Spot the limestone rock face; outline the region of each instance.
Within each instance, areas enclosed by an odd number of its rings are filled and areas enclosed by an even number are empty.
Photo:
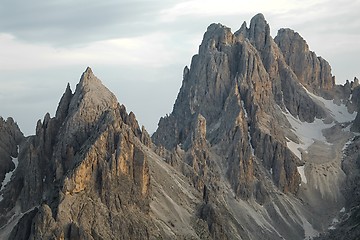
[[[248,28],[247,31],[247,37],[251,42],[256,49],[260,49],[262,50],[271,43],[270,28],[268,24],[265,19],[264,15],[260,13],[256,15],[251,19],[249,30]]]
[[[230,29],[219,24],[210,25],[199,48],[199,54],[193,57],[190,69],[186,67],[184,71],[184,80],[171,115],[160,120],[158,129],[153,136],[153,141],[157,144],[162,145],[170,150],[181,144],[187,147],[188,139],[195,135],[192,128],[199,114],[205,118],[207,127],[206,138],[211,146],[222,151],[217,155],[226,155],[227,176],[238,196],[246,199],[256,195],[257,190],[254,159],[258,158],[264,160],[265,167],[276,169],[273,173],[274,182],[284,191],[296,193],[300,179],[296,169],[297,158],[286,148],[285,139],[280,127],[287,124],[280,111],[275,107],[277,102],[281,106],[302,119],[310,121],[322,114],[321,110],[300,87],[296,76],[286,64],[280,50],[270,35],[270,29],[262,14],[258,14],[251,21],[249,30],[244,23],[240,30],[233,34]],[[300,102],[309,102],[308,106],[300,107]],[[275,95],[279,92],[280,96]]]
[[[310,51],[306,43],[300,35],[291,30],[280,30],[275,40],[270,36],[270,28],[263,15],[259,14],[252,18],[249,27],[244,22],[239,30],[234,33],[227,27],[220,24],[211,24],[204,35],[198,54],[193,56],[190,67],[185,67],[183,73],[183,82],[171,114],[160,119],[157,130],[152,137],[153,142],[161,149],[158,153],[187,176],[190,168],[201,181],[194,181],[194,186],[203,193],[203,201],[198,216],[208,224],[208,231],[216,238],[230,238],[224,232],[232,232],[217,221],[226,210],[219,208],[231,205],[231,200],[222,200],[216,196],[223,196],[224,190],[223,181],[229,184],[236,198],[248,201],[254,201],[258,204],[269,207],[270,203],[276,201],[273,192],[298,195],[302,181],[298,170],[305,160],[287,145],[294,136],[290,134],[292,126],[289,120],[289,115],[299,122],[311,123],[318,119],[332,119],[325,107],[311,94],[316,94],[331,99],[336,97],[345,101],[354,91],[345,86],[335,86],[330,66],[325,60]],[[295,234],[287,238],[298,238],[301,234],[297,235],[299,225],[291,225]],[[295,137],[295,142],[302,143],[301,139]],[[232,217],[236,218],[236,213],[232,213]],[[207,127],[195,128],[203,125]]]
[[[305,40],[296,32],[290,29],[280,29],[277,36],[275,37],[275,41],[281,50],[286,62],[291,68],[294,72],[301,83],[309,88],[313,91],[320,94],[322,90],[330,90],[334,87],[335,83],[335,77],[331,73],[331,68],[329,64],[326,60],[321,57],[316,56],[314,52],[310,51],[308,46]]]
[[[46,114],[43,121],[38,122],[35,136],[28,137],[19,154],[19,165],[16,176],[6,189],[4,200],[0,202],[1,220],[3,224],[10,220],[10,212],[26,213],[18,222],[9,235],[11,239],[120,239],[147,239],[154,226],[148,215],[149,210],[150,178],[147,156],[143,151],[140,137],[143,136],[144,141],[149,141],[139,128],[134,114],[127,114],[125,108],[119,105],[116,98],[88,68],[83,74],[74,94],[68,85],[60,102],[54,118]],[[21,141],[21,134],[13,136],[17,141]],[[17,157],[15,149],[11,154]],[[17,142],[13,139],[15,147]]]
[[[352,127],[352,130],[358,132],[360,131],[360,114],[357,114],[357,116],[354,121],[354,123]]]

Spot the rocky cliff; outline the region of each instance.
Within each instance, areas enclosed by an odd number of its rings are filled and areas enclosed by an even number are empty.
[[[31,136],[20,146],[19,163],[14,180],[4,189],[4,200],[0,203],[1,221],[4,227],[17,223],[8,234],[9,239],[143,239],[148,238],[152,227],[152,223],[147,216],[149,211],[150,181],[149,167],[147,158],[140,146],[142,132],[139,128],[133,113],[127,114],[125,108],[118,103],[115,96],[94,76],[89,67],[84,73],[73,94],[68,85],[53,119],[47,113],[42,121],[37,124],[35,136]]]
[[[330,90],[334,88],[335,82],[335,77],[331,73],[331,68],[329,64],[326,60],[321,57],[316,56],[314,52],[310,51],[308,46],[304,39],[296,32],[290,29],[280,29],[277,35],[274,40],[281,50],[284,56],[286,62],[296,75],[298,79],[302,84],[306,86],[314,92],[319,94],[325,90]]]
[[[273,169],[273,177],[275,182],[282,191],[296,193],[300,182],[300,177],[295,167],[301,162],[286,147],[286,134],[282,130],[283,126],[290,126],[280,111],[288,111],[299,120],[312,122],[316,118],[325,117],[325,111],[310,98],[301,84],[306,82],[296,77],[297,70],[293,69],[294,64],[288,65],[286,59],[291,58],[291,54],[298,56],[300,52],[289,52],[280,48],[270,35],[270,27],[260,13],[252,19],[248,29],[245,24],[234,34],[226,27],[219,24],[210,25],[199,48],[199,53],[193,57],[190,69],[184,68],[184,80],[172,113],[169,117],[160,120],[158,129],[153,137],[154,142],[164,146],[170,150],[181,144],[187,143],[189,137],[193,135],[191,127],[199,113],[205,118],[208,127],[207,140],[213,145],[226,145],[227,153],[228,177],[239,196],[244,198],[248,198],[256,193],[253,158],[261,159],[268,170]],[[333,86],[333,77],[317,80],[318,74],[306,64],[313,66],[312,63],[304,63],[304,71],[309,68],[306,74],[314,78],[314,82],[323,81],[324,85],[313,83],[320,89],[326,90]],[[276,40],[291,43],[302,48],[293,38],[289,38],[287,34],[280,30]],[[304,47],[302,55],[310,54],[308,49]],[[307,46],[303,39],[302,46]],[[323,70],[317,69],[319,73]]]
[[[190,68],[184,67],[183,82],[171,114],[160,119],[158,128],[152,137],[155,144],[162,146],[174,154],[168,155],[169,162],[182,150],[187,154],[204,150],[201,168],[186,161],[201,180],[204,192],[220,195],[224,190],[219,185],[219,180],[223,175],[238,198],[248,201],[255,201],[266,208],[273,208],[269,202],[275,201],[276,197],[271,193],[278,190],[298,197],[308,203],[311,207],[319,207],[319,202],[324,201],[325,192],[330,192],[327,201],[331,202],[323,211],[339,208],[340,187],[333,191],[326,190],[326,181],[333,181],[334,186],[341,186],[344,180],[339,158],[330,158],[329,162],[318,164],[308,160],[312,152],[306,147],[302,147],[306,140],[315,143],[312,137],[305,139],[308,133],[298,133],[301,126],[312,126],[321,137],[320,142],[328,143],[330,136],[324,136],[321,127],[328,128],[341,123],[352,121],[356,112],[346,107],[352,104],[352,100],[348,100],[353,90],[348,91],[347,85],[337,86],[331,73],[331,68],[328,62],[311,51],[303,38],[291,29],[280,29],[275,39],[270,36],[270,28],[263,15],[259,14],[252,18],[249,28],[244,22],[239,30],[234,33],[228,28],[220,24],[213,24],[209,26],[204,36],[198,52],[192,59]],[[314,187],[305,185],[306,180],[302,170],[306,166],[323,169],[325,164],[332,164],[339,175],[329,175],[330,180],[325,180]],[[199,115],[205,126],[200,142],[207,142],[206,149],[193,140],[197,130],[191,127],[199,123]],[[312,221],[313,233],[305,232],[306,238],[315,232],[325,230],[326,226],[318,226]],[[343,113],[350,111],[349,117],[337,118],[337,107],[344,108]],[[322,171],[313,170],[314,183]],[[296,206],[284,207],[284,215],[292,215],[288,211]],[[214,220],[214,214],[207,211],[206,218]],[[295,234],[291,236],[285,234],[289,239],[298,238]],[[218,231],[214,229],[213,234],[221,238]],[[332,99],[337,99],[341,102],[337,105]],[[288,228],[297,228],[295,222]],[[322,217],[317,220],[329,222]],[[208,173],[219,173],[216,177]],[[274,227],[281,232],[280,225]],[[221,200],[214,205],[221,205]],[[345,132],[343,138],[349,137]],[[339,145],[344,146],[342,140]],[[299,225],[307,225],[303,222]]]
[[[144,128],[139,126],[134,113],[127,113],[126,109],[87,67],[74,92],[67,86],[53,118],[48,113],[36,126],[36,134],[25,138],[12,119],[0,120],[0,176],[3,181],[0,204],[0,239],[309,239],[336,227],[332,219],[352,215],[339,226],[339,231],[355,226],[345,221],[356,218],[358,202],[350,200],[358,193],[357,153],[358,141],[354,132],[359,125],[357,116],[359,87],[357,80],[336,86],[328,62],[311,51],[303,38],[291,29],[280,29],[274,40],[270,34],[270,26],[261,13],[252,18],[249,28],[245,22],[234,34],[228,27],[218,24],[211,24],[205,33],[198,52],[192,59],[191,66],[184,68],[182,85],[171,114],[160,119],[158,128],[151,138]],[[349,236],[355,237],[358,232],[356,228]],[[11,177],[4,183],[11,172]]]

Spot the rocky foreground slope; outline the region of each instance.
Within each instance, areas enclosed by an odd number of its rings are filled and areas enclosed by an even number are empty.
[[[358,181],[359,171],[357,147],[359,92],[357,79],[344,85],[336,85],[328,62],[311,51],[303,38],[291,29],[280,29],[274,40],[270,35],[270,28],[263,15],[258,13],[251,21],[248,28],[245,22],[236,33],[221,24],[213,24],[208,27],[198,52],[193,58],[190,68],[184,67],[183,83],[171,114],[160,119],[158,128],[151,138],[144,127],[140,128],[134,114],[129,112],[88,68],[83,74],[74,92],[67,86],[53,118],[48,114],[37,124],[35,136],[24,137],[12,119],[2,120],[1,130],[0,178],[2,182],[0,208],[0,239],[310,239],[317,236],[338,239],[348,234],[346,239],[355,239],[359,236],[358,205]]]

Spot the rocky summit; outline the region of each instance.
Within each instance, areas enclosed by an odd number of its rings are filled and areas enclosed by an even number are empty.
[[[249,27],[245,21],[236,32],[220,24],[211,24],[205,33],[197,54],[193,56],[190,67],[184,67],[183,81],[171,114],[160,119],[156,132],[150,137],[144,127],[140,127],[133,112],[127,113],[126,109],[87,67],[73,92],[68,84],[53,118],[48,114],[36,124],[36,135],[24,137],[13,119],[0,119],[0,195],[0,239],[316,239],[358,239],[360,235],[359,206],[359,183],[360,169],[358,149],[360,145],[359,84],[357,78],[343,85],[336,85],[329,63],[310,49],[300,34],[290,29],[280,29],[274,39],[270,34],[270,27],[262,13],[252,17]]]

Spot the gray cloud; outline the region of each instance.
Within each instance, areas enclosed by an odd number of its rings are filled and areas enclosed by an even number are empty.
[[[160,18],[163,10],[168,9],[182,1],[178,0],[169,1],[161,0],[144,1],[116,0],[108,1],[82,0],[78,1],[62,0],[44,1],[36,0],[32,1],[4,0],[0,7],[0,33],[8,33],[20,40],[33,46],[44,43],[57,49],[70,48],[76,50],[95,41],[107,40],[113,38],[126,38],[146,36],[156,32],[161,32],[157,36],[166,36],[166,39],[150,39],[157,44],[156,51],[168,51],[174,59],[161,59],[165,55],[150,51],[142,57],[150,59],[144,63],[132,66],[113,63],[106,64],[88,59],[67,59],[63,57],[56,61],[71,62],[71,64],[59,64],[63,67],[57,66],[58,62],[41,68],[41,61],[36,70],[18,69],[0,72],[0,101],[7,104],[0,104],[0,115],[4,117],[13,116],[27,135],[34,132],[36,121],[42,118],[47,111],[53,114],[67,83],[71,83],[73,90],[87,64],[92,66],[94,72],[130,111],[134,111],[140,123],[145,125],[149,132],[153,132],[160,117],[170,112],[181,84],[183,67],[190,64],[191,56],[197,53],[197,48],[208,25],[214,22],[219,22],[232,28],[233,32],[237,30],[245,20],[249,23],[251,17],[257,13],[241,9],[238,13],[222,14],[192,14],[178,17],[169,21]],[[280,27],[289,27],[297,31],[308,41],[310,48],[328,60],[332,66],[340,82],[360,75],[357,58],[360,54],[360,47],[357,43],[360,35],[360,21],[357,17],[360,1],[346,0],[337,5],[329,1],[322,1],[314,7],[294,9],[284,12],[263,11],[274,36]],[[156,67],[146,65],[153,60],[162,63]],[[106,54],[112,57],[108,52],[94,52],[90,57]],[[123,52],[116,52],[115,57],[123,58]],[[28,55],[36,54],[37,48],[28,52]],[[148,47],[154,50],[154,42],[150,42]],[[8,59],[0,58],[0,63]]]
[[[358,16],[358,12],[354,9],[360,9],[360,1],[355,1],[345,0],[337,4],[330,1],[320,3],[316,5],[314,9],[311,9],[310,13],[306,14],[306,12],[294,12],[294,17],[304,15],[308,17],[302,19],[296,22],[292,21],[293,27],[297,27],[304,30],[313,31],[313,33],[322,34],[330,34],[334,33],[347,35],[348,34],[360,34],[360,20]]]
[[[144,125],[150,133],[155,131],[160,117],[171,111],[181,84],[183,67],[178,65],[170,65],[158,68],[151,68],[143,67],[140,72],[137,66],[130,67],[108,66],[95,65],[91,66],[95,74],[117,97],[119,102],[125,105],[128,111],[134,111],[140,124]],[[19,72],[15,74],[0,72],[0,84],[2,87],[0,90],[0,102],[5,103],[0,105],[0,116],[6,118],[10,116],[14,118],[19,124],[22,131],[27,135],[34,134],[36,124],[37,120],[42,119],[48,111],[53,117],[59,101],[65,89],[68,81],[73,91],[80,78],[82,72],[86,69],[86,65],[44,70],[28,70]],[[3,84],[11,79],[12,83],[7,86]]]
[[[39,0],[29,1],[12,0],[10,1],[3,1],[0,10],[0,32],[10,33],[23,40],[34,42],[45,42],[54,45],[68,45],[81,44],[93,41],[126,36],[137,36],[153,30],[157,27],[156,18],[160,11],[174,3],[174,1],[156,0],[147,1],[143,0],[129,1],[118,1],[114,0],[110,1],[98,1],[94,0],[88,1],[83,0],[79,1],[43,1]]]

